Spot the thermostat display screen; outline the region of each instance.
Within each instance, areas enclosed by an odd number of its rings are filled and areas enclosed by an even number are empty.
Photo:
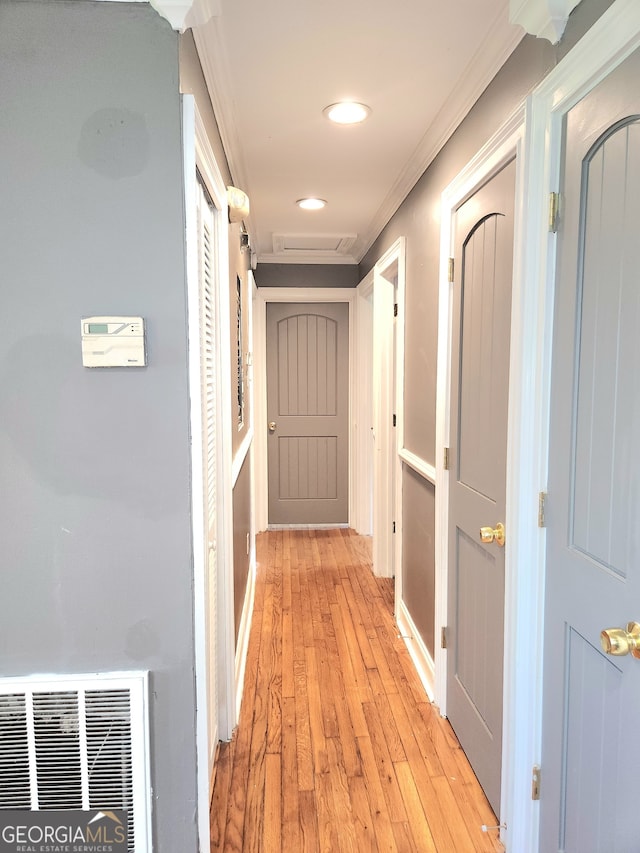
[[[88,323],[88,332],[91,334],[108,334],[108,324],[104,323]]]

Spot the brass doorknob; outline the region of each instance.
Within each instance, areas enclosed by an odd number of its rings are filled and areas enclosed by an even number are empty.
[[[271,433],[275,432],[277,424],[273,421],[272,421],[268,423],[268,428]]]
[[[480,538],[483,543],[490,544],[495,541],[501,548],[505,543],[505,528],[503,523],[499,522],[495,528],[489,527],[480,527]]]
[[[629,654],[636,658],[640,659],[640,624],[633,622],[627,624],[626,630],[621,628],[610,628],[602,630],[600,636],[601,647],[606,654],[617,656],[623,656]]]

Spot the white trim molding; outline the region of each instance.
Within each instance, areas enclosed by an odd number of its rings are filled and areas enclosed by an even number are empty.
[[[401,595],[402,572],[398,571],[402,558],[402,543],[401,466],[398,459],[398,450],[401,445],[403,428],[404,338],[404,302],[406,259],[406,237],[399,237],[375,264],[373,272],[373,340],[375,344],[372,355],[373,381],[373,423],[374,445],[373,484],[373,571],[378,577],[396,577],[396,611]],[[394,304],[397,304],[397,316],[394,317]],[[396,414],[396,428],[391,419]]]
[[[232,465],[232,476],[231,474],[232,487],[235,488],[237,481],[251,448],[254,432],[253,426],[250,426],[233,458]]]
[[[434,694],[435,672],[434,662],[426,647],[404,602],[400,602],[396,621],[401,637],[404,641],[422,684],[426,692],[430,702],[434,702]]]
[[[351,497],[353,501],[351,517],[353,526],[358,533],[371,536],[373,531],[372,509],[373,505],[373,457],[374,451],[373,428],[373,368],[372,363],[373,341],[373,271],[372,269],[356,288],[355,364],[354,369],[355,384],[354,393],[354,437],[355,479]]]
[[[435,467],[414,453],[401,446],[398,452],[400,459],[414,471],[420,475],[429,482],[434,485],[436,484],[436,471]]]
[[[257,568],[255,546],[250,551],[250,561],[244,600],[239,627],[235,658],[235,707],[236,719],[239,718],[244,686],[245,674],[255,597],[256,575]]]
[[[526,124],[526,164],[521,198],[527,201],[523,209],[520,310],[512,315],[512,348],[517,337],[520,355],[513,378],[517,395],[510,432],[510,464],[519,480],[508,485],[508,505],[511,509],[511,558],[518,567],[517,588],[508,599],[509,619],[514,626],[513,644],[507,651],[506,666],[511,672],[511,692],[517,699],[517,707],[505,724],[504,737],[509,745],[504,781],[507,796],[505,818],[508,825],[507,849],[535,853],[539,850],[539,803],[530,800],[530,767],[540,763],[542,731],[542,658],[544,634],[544,583],[546,568],[546,533],[535,524],[539,491],[546,491],[549,435],[549,404],[552,373],[552,344],[556,237],[548,231],[548,195],[559,188],[564,117],[572,107],[640,45],[640,4],[635,0],[617,0],[530,96]]]
[[[449,281],[448,268],[453,251],[455,213],[459,206],[509,161],[516,157],[516,174],[512,308],[508,423],[506,516],[505,523],[509,531],[505,557],[505,605],[503,714],[504,718],[502,807],[500,814],[507,826],[511,828],[512,789],[515,785],[514,772],[529,778],[531,767],[514,766],[512,752],[514,732],[522,728],[530,718],[531,712],[515,689],[516,668],[528,674],[536,665],[526,657],[516,660],[509,651],[518,635],[529,638],[527,618],[517,624],[513,614],[522,598],[523,568],[514,557],[521,527],[537,529],[535,515],[529,516],[520,508],[527,503],[523,494],[517,454],[514,450],[514,434],[520,421],[522,361],[523,355],[519,341],[523,299],[523,235],[524,199],[522,191],[526,170],[525,135],[525,106],[521,105],[445,190],[442,196],[436,423],[436,517],[435,521],[436,577],[435,635],[439,636],[448,619],[448,594],[449,473],[444,466],[444,448],[449,446],[452,286]],[[447,650],[435,646],[435,701],[446,716],[447,670]],[[525,850],[510,840],[505,830],[503,836],[508,849]]]
[[[96,2],[148,2],[158,13],[162,17],[166,19],[174,30],[183,33],[187,28],[204,25],[212,18],[221,15],[221,0],[96,0]]]
[[[201,849],[206,853],[210,850],[206,816],[210,790],[210,778],[213,767],[210,760],[211,748],[209,729],[209,666],[207,629],[206,570],[204,509],[206,500],[202,463],[205,439],[202,427],[202,409],[203,405],[200,360],[200,331],[198,251],[196,208],[196,110],[194,97],[183,95],[182,104],[183,157],[187,315],[191,448],[191,502],[194,644],[194,660],[196,703],[197,798],[198,831]]]
[[[209,801],[213,758],[218,737],[229,738],[236,719],[232,702],[234,625],[233,610],[232,522],[230,516],[230,473],[230,432],[224,428],[227,418],[221,416],[224,387],[219,396],[219,409],[216,413],[217,429],[217,458],[216,463],[218,500],[216,537],[218,562],[217,625],[218,659],[212,662],[208,654],[207,616],[209,605],[206,597],[208,548],[204,520],[206,501],[203,473],[203,454],[206,440],[202,426],[202,409],[203,405],[201,363],[200,290],[196,209],[197,169],[199,169],[215,207],[215,276],[217,281],[228,281],[228,251],[226,190],[192,95],[183,95],[183,165],[189,364],[190,425],[192,438],[191,457],[191,505],[193,560],[194,660],[197,706],[196,724],[198,823],[201,851],[209,851]],[[218,729],[215,733],[208,730],[209,704],[209,669],[216,666],[219,685],[217,715]],[[229,383],[227,408],[230,408],[230,369],[224,369],[223,352],[219,343],[215,354],[217,377]],[[230,357],[227,344],[227,363]]]
[[[220,710],[219,731],[221,739],[229,740],[237,720],[234,702],[235,689],[233,664],[235,643],[232,498],[233,492],[231,406],[231,356],[229,287],[219,286],[217,312],[220,319],[216,349],[219,389],[216,417],[219,425],[217,462],[218,478],[218,511],[217,530],[218,570],[219,660]],[[222,285],[229,281],[229,255],[227,194],[226,187],[209,142],[205,126],[198,110],[195,106],[195,163],[205,183],[217,210],[216,247],[216,279]],[[183,95],[183,101],[194,100],[191,95]]]
[[[511,23],[522,26],[527,33],[549,40],[552,44],[556,44],[563,35],[570,13],[579,4],[580,0],[510,0],[509,7],[509,19]]]
[[[349,464],[349,524],[352,524],[354,484],[356,475],[354,428],[354,414],[355,408],[353,392],[354,386],[355,318],[356,288],[324,288],[258,287],[256,293],[254,323],[253,327],[255,428],[253,445],[255,454],[255,517],[256,533],[268,528],[268,487],[267,420],[266,329],[266,306],[268,302],[297,303],[346,302],[349,306],[349,412],[348,416]]]

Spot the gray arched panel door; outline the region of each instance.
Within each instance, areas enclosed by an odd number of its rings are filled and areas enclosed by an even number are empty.
[[[447,661],[447,715],[496,814],[500,806],[502,755],[503,668],[505,557],[503,545],[480,541],[480,527],[494,528],[505,522],[507,425],[515,180],[515,160],[510,162],[457,210],[453,309],[451,391],[449,538]]]
[[[559,229],[553,352],[547,523],[543,738],[541,805],[541,851],[577,853],[635,853],[640,849],[640,812],[632,780],[640,761],[640,661],[630,655],[614,656],[603,653],[600,631],[640,621],[640,261],[640,55],[637,51],[572,109],[566,117],[561,217]]]
[[[348,479],[349,457],[348,419],[349,401],[349,308],[347,303],[267,303],[267,404],[268,458],[269,524],[346,524],[348,520]]]

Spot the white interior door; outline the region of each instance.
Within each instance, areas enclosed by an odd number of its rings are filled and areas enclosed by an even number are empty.
[[[511,298],[514,223],[515,163],[513,159],[463,204],[456,213],[451,379],[448,612],[447,631],[447,715],[496,814],[500,807],[502,741],[505,550],[499,535],[482,542],[480,528],[496,529],[505,522],[507,427]]]
[[[640,621],[640,240],[640,58],[638,50],[568,112],[565,125],[564,172],[559,240],[552,372],[545,621],[543,742],[540,851],[579,853],[634,853],[640,849],[640,820],[632,775],[640,760],[640,739],[636,723],[640,706],[640,661],[629,654],[605,654],[601,647],[601,630],[613,628],[624,629],[603,636],[610,652],[629,652],[637,641],[626,632],[628,622]]]

